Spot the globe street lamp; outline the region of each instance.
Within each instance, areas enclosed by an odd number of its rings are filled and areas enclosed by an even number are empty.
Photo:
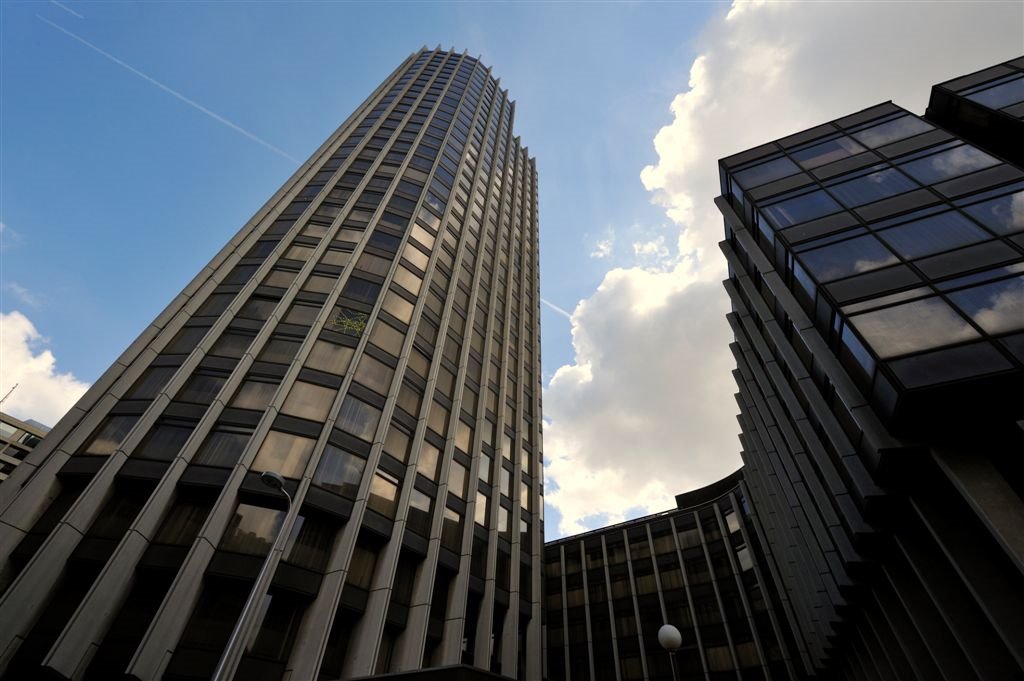
[[[285,536],[284,528],[292,506],[292,498],[285,488],[285,479],[279,474],[272,471],[265,471],[260,476],[260,481],[266,486],[283,494],[287,501],[285,518],[282,522],[270,550],[264,560],[259,573],[219,661],[211,681],[230,681],[230,676],[236,668],[243,651],[242,634],[256,610],[256,606],[266,595],[267,587],[265,583],[269,577],[271,559]]]
[[[673,680],[679,681],[675,657],[676,651],[681,647],[682,641],[682,637],[680,632],[675,626],[668,624],[664,624],[659,630],[657,635],[659,643],[669,654]]]

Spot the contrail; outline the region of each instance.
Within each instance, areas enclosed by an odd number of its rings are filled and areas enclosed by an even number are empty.
[[[540,298],[541,302],[556,312],[571,320],[573,315],[564,309],[554,304],[543,298]]]
[[[61,3],[56,0],[49,0],[52,4],[64,10],[74,16],[80,19],[84,19],[84,16],[83,16],[65,5]]]
[[[153,84],[169,94],[175,97],[217,121],[297,165],[301,165],[300,161],[281,149],[273,145],[225,118],[210,110],[133,67],[68,30],[51,21],[36,14],[38,19],[67,35],[136,75]]]

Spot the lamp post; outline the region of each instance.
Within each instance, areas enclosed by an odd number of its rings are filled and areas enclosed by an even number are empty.
[[[267,588],[265,584],[269,576],[271,560],[274,553],[279,550],[279,545],[286,534],[284,530],[292,505],[292,497],[284,487],[285,481],[281,475],[272,471],[265,471],[260,476],[260,481],[268,487],[282,493],[287,501],[286,514],[269,552],[265,558],[259,573],[217,665],[211,681],[230,681],[230,675],[236,668],[242,653],[242,635],[254,613],[257,605],[265,596]]]
[[[669,654],[673,680],[679,681],[678,673],[676,665],[675,654],[682,644],[682,637],[680,632],[675,626],[668,624],[664,624],[659,630],[657,635],[659,643]]]

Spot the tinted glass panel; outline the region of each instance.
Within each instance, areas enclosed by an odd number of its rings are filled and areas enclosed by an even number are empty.
[[[337,493],[348,498],[354,499],[360,484],[365,463],[363,459],[353,454],[328,443],[324,451],[313,479],[313,483]]]
[[[934,129],[931,125],[916,117],[908,115],[861,130],[852,134],[854,138],[869,148],[874,148],[910,137]]]
[[[240,503],[230,521],[218,549],[246,554],[261,555],[268,553],[284,518],[284,511]]]
[[[933,254],[986,239],[989,235],[960,213],[950,211],[932,216],[880,232],[879,236],[899,254],[910,259]]]
[[[764,162],[733,174],[734,179],[744,188],[752,188],[799,172],[800,168],[787,157],[783,157]]]
[[[1015,193],[963,208],[966,212],[986,226],[1001,234],[1010,234],[1024,230],[1024,191]]]
[[[194,463],[219,467],[231,467],[235,465],[241,456],[251,436],[250,432],[245,432],[222,430],[213,430],[193,458]]]
[[[950,299],[988,333],[999,334],[1024,328],[1024,276],[1019,276],[951,293]]]
[[[929,156],[911,161],[899,166],[907,173],[924,184],[932,184],[947,179],[992,166],[1000,163],[997,159],[969,145],[963,145]]]
[[[979,334],[945,302],[938,298],[933,297],[887,308],[852,317],[850,321],[869,345],[882,359],[938,347],[977,338]]]
[[[967,99],[991,108],[1000,108],[1024,101],[1024,76],[975,93],[967,96]]]
[[[841,210],[841,206],[822,190],[783,201],[763,208],[762,212],[779,229],[836,212]]]
[[[898,171],[890,168],[866,175],[831,187],[833,194],[845,205],[849,207],[856,207],[911,190],[916,187],[915,183]]]
[[[252,465],[252,469],[259,472],[270,471],[276,472],[285,477],[296,478],[301,475],[315,444],[315,440],[277,431],[270,431]]]
[[[804,167],[809,169],[829,163],[861,152],[865,150],[860,144],[846,137],[840,137],[817,145],[797,151],[791,152],[791,156]]]
[[[821,282],[827,282],[832,280],[881,268],[898,262],[897,258],[874,237],[866,235],[806,252],[800,256],[808,270]]]

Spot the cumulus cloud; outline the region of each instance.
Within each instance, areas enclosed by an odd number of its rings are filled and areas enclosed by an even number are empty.
[[[0,313],[0,390],[4,395],[17,383],[17,388],[3,404],[2,410],[22,419],[32,419],[50,425],[55,424],[88,389],[89,384],[79,380],[69,373],[59,373],[53,353],[45,347],[46,341],[27,317],[18,310],[7,313]]]
[[[614,243],[614,235],[610,229],[605,232],[604,236],[596,241],[589,255],[590,258],[599,259],[606,259],[612,255]]]
[[[740,465],[729,332],[723,317],[728,307],[720,282],[727,270],[716,245],[724,233],[713,198],[719,194],[717,159],[890,99],[914,112],[923,112],[931,85],[1018,55],[1024,40],[1024,5],[1010,3],[771,3],[762,1],[737,3],[708,23],[697,42],[699,57],[679,67],[689,75],[689,88],[672,99],[665,125],[653,139],[658,161],[642,170],[641,181],[675,226],[676,247],[652,267],[645,257],[659,249],[646,241],[634,248],[635,263],[609,271],[595,293],[580,303],[572,315],[575,361],[556,370],[545,392],[545,453],[550,486],[547,500],[563,517],[553,534],[566,534],[672,506],[672,495],[715,481]]]

